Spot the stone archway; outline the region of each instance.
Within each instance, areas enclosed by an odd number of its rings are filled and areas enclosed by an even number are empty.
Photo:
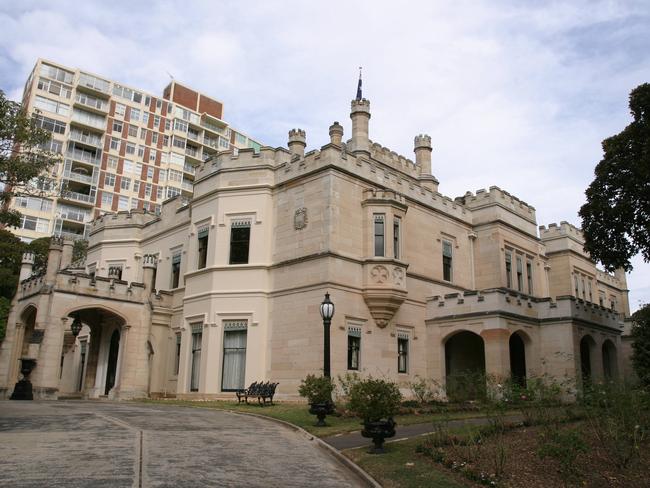
[[[34,305],[28,305],[22,312],[20,316],[20,321],[23,325],[24,329],[23,330],[22,344],[18,360],[22,357],[29,357],[30,354],[29,349],[30,344],[34,343],[35,338],[33,337],[35,328],[37,310]]]
[[[463,401],[485,397],[486,390],[485,373],[485,344],[483,338],[478,334],[468,331],[460,331],[450,336],[445,342],[445,373],[447,397],[451,401]]]
[[[74,383],[83,386],[82,396],[96,398],[103,396],[111,396],[120,388],[121,367],[123,351],[123,336],[126,320],[115,312],[100,306],[92,306],[68,312],[71,321],[76,315],[85,326],[83,330],[87,331],[85,338],[86,353],[83,357],[84,364],[79,364],[70,371],[83,372],[83,380],[75,376]],[[75,360],[82,361],[82,355],[77,355]]]
[[[580,366],[583,385],[590,384],[593,377],[593,370],[592,366],[594,357],[592,357],[596,344],[594,339],[589,334],[582,337],[579,345],[580,355]]]
[[[510,364],[511,380],[516,384],[522,387],[526,387],[526,379],[527,375],[526,364],[526,346],[524,336],[519,332],[514,332],[509,339],[509,350]]]
[[[603,343],[601,348],[602,352],[603,371],[605,380],[610,381],[618,379],[617,356],[617,352],[616,348],[614,344],[611,340],[607,339]]]

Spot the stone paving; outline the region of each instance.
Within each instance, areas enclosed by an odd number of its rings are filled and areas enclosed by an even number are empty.
[[[0,485],[21,488],[93,487],[176,488],[229,487],[358,487],[366,484],[316,442],[302,433],[265,419],[220,411],[168,406],[123,403],[70,401],[41,402],[0,401]]]

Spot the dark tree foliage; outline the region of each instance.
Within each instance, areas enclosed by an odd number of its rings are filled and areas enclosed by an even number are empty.
[[[44,149],[50,140],[50,132],[39,127],[36,119],[26,114],[20,104],[7,99],[0,89],[0,226],[20,226],[20,213],[9,208],[12,199],[17,196],[24,195],[41,195],[52,191],[52,179],[48,177],[47,170],[57,161],[58,156]]]
[[[0,296],[10,300],[15,293],[18,281],[22,258],[26,245],[17,237],[6,229],[0,229]]]
[[[609,271],[622,267],[628,271],[632,269],[630,259],[640,252],[646,262],[650,260],[650,84],[646,83],[635,88],[630,94],[629,105],[634,121],[621,132],[603,141],[604,156],[595,169],[595,178],[586,191],[587,202],[581,207],[582,228],[585,238],[585,250],[589,252],[592,258],[600,262]]]
[[[50,243],[50,237],[43,237],[34,240],[27,245],[27,250],[31,251],[34,255],[33,274],[40,274],[45,273],[47,265],[49,247]]]
[[[650,304],[647,304],[632,315],[633,324],[632,329],[632,347],[633,351],[632,358],[633,367],[641,383],[646,387],[650,387]]]

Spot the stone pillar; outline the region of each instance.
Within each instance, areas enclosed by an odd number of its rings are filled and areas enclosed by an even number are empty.
[[[150,293],[154,290],[155,287],[154,278],[157,266],[157,256],[152,254],[144,254],[142,263],[143,267],[143,283],[147,292]]]
[[[510,330],[498,328],[499,329],[486,329],[480,334],[484,341],[486,370],[486,375],[493,376],[499,381],[510,377],[510,365],[509,342]]]
[[[624,314],[625,318],[630,316],[628,289],[625,270],[622,268],[617,268],[614,272],[615,277],[621,284],[622,291],[621,296],[621,304],[619,312]]]
[[[293,129],[289,131],[289,135],[288,146],[290,151],[293,156],[299,156],[300,158],[304,157],[306,145],[306,134],[304,130],[300,129]]]
[[[71,265],[72,261],[74,242],[73,240],[64,238],[62,244],[62,252],[61,256],[60,269],[64,269]]]
[[[420,134],[414,138],[414,148],[416,163],[420,173],[420,181],[423,186],[430,189],[434,192],[438,190],[438,181],[432,174],[432,160],[431,155],[432,151],[431,136],[424,134]]]
[[[342,139],[344,132],[343,127],[336,120],[329,128],[329,132],[330,140],[331,144],[338,146],[342,146]]]
[[[19,278],[19,282],[20,282],[31,277],[33,270],[34,258],[34,254],[29,251],[24,253],[23,253]]]
[[[476,273],[475,266],[475,242],[478,236],[475,232],[471,232],[467,235],[470,241],[470,264],[471,280],[471,284],[472,290],[476,290],[476,281],[475,277]]]
[[[60,377],[60,363],[63,350],[65,326],[63,320],[42,312],[43,307],[38,308],[35,328],[30,341],[30,357],[34,357],[37,361],[35,369],[30,378],[34,387],[34,399],[55,399],[58,393]]]
[[[370,102],[366,99],[355,100],[351,101],[351,110],[350,117],[352,121],[352,129],[351,144],[353,153],[360,153],[368,157],[370,156],[369,124],[369,120],[371,116],[370,111]]]
[[[149,368],[149,353],[147,345],[148,335],[148,327],[141,325],[134,326],[126,325],[121,328],[122,333],[120,338],[121,344],[119,375],[116,379],[116,385],[113,390],[117,399],[145,398],[148,396]]]
[[[53,284],[56,278],[56,274],[60,268],[61,258],[63,245],[63,241],[60,237],[52,236],[50,242],[46,272],[45,281],[49,284]]]

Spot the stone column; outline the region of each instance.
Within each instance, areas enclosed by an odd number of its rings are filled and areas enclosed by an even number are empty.
[[[470,242],[470,262],[471,282],[471,286],[474,291],[476,288],[476,281],[475,277],[476,273],[475,266],[475,242],[477,238],[477,234],[471,231],[468,235]]]
[[[23,253],[19,278],[19,283],[28,278],[32,276],[34,261],[34,254],[29,251],[24,253]]]
[[[431,155],[432,151],[431,136],[424,134],[420,134],[414,138],[414,149],[416,161],[416,165],[419,169],[420,175],[419,180],[423,186],[435,192],[438,190],[438,181],[432,174],[432,160]]]
[[[494,377],[499,381],[510,377],[510,366],[509,343],[510,332],[506,329],[498,328],[496,329],[486,329],[480,334],[484,341],[485,352],[486,374]]]
[[[145,287],[147,294],[152,292],[155,287],[154,278],[157,266],[157,256],[153,254],[145,254],[142,261],[143,269],[143,283]]]
[[[148,366],[149,367],[147,343],[148,337],[148,328],[141,325],[129,326],[126,325],[122,327],[120,363],[119,372],[114,389],[116,397],[120,399],[143,398],[148,396],[147,390],[149,378]]]
[[[42,312],[43,307],[38,307],[36,323],[30,346],[30,356],[34,355],[37,361],[35,369],[30,378],[34,387],[34,397],[44,399],[55,399],[58,393],[60,364],[64,340],[64,321],[59,318],[52,317],[49,313]]]
[[[52,284],[55,282],[57,273],[60,268],[63,243],[63,241],[60,237],[54,236],[51,239],[49,249],[45,280],[47,284]]]
[[[62,244],[62,252],[61,256],[60,269],[64,269],[71,265],[72,261],[73,251],[74,245],[74,241],[70,239],[64,238]]]
[[[306,145],[306,134],[304,130],[300,129],[293,129],[289,131],[288,146],[292,156],[298,156],[302,159],[304,157]]]

